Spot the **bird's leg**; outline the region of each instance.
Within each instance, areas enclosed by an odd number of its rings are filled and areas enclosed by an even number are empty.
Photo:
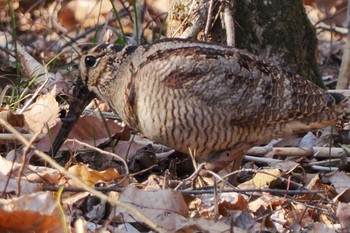
[[[228,164],[232,164],[233,162],[232,170],[238,170],[241,165],[245,152],[252,146],[244,143],[240,143],[228,150],[218,152],[214,152],[209,155],[205,160],[207,163],[206,168],[213,171],[217,172],[225,168]]]
[[[215,152],[209,155],[207,159],[207,163],[205,167],[210,170],[217,172],[225,168],[229,165],[230,165],[230,172],[235,171],[239,169],[242,163],[244,156],[245,152],[250,148],[251,148],[251,145],[243,143],[240,143],[231,148],[231,149],[219,152]],[[234,176],[230,178],[230,182],[231,184],[233,180],[233,183],[236,183],[236,177],[234,174]]]

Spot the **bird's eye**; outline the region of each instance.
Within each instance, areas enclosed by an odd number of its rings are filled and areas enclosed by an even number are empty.
[[[86,57],[85,58],[85,62],[86,66],[91,67],[92,67],[96,64],[97,58],[93,56],[88,56]]]

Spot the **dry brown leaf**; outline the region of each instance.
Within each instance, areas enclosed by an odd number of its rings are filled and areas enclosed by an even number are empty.
[[[316,0],[304,0],[303,3],[304,1],[304,5],[311,5],[315,4]]]
[[[79,24],[83,24],[83,27],[88,27],[95,26],[99,23],[106,21],[106,15],[112,8],[111,1],[99,1],[77,0],[73,0],[64,5],[63,5],[61,9],[58,13],[58,18],[63,26],[69,30],[73,29]]]
[[[274,182],[278,181],[280,176],[282,176],[282,172],[278,169],[265,169],[260,172],[256,173],[256,174],[253,179],[253,182],[257,189],[258,188],[264,188],[268,187]],[[262,173],[263,172],[265,173]],[[270,174],[272,175],[269,175]]]
[[[62,198],[62,204],[63,202],[65,206],[66,205],[72,208],[74,208],[73,205],[75,205],[80,202],[85,198],[91,194],[88,192],[79,192],[77,193],[76,193],[68,195],[64,195]]]
[[[236,193],[221,193],[218,197],[218,203],[216,204],[214,198],[212,194],[208,194],[202,195],[200,199],[195,199],[188,205],[193,209],[198,212],[199,215],[207,219],[214,219],[214,206],[218,204],[218,211],[221,216],[227,217],[232,216],[233,211],[245,210],[248,206],[248,202],[244,196],[240,194]]]
[[[23,127],[24,125],[24,115],[22,114],[16,114],[11,111],[11,110],[7,110],[5,111],[1,111],[0,114],[0,118],[6,121],[10,124],[15,127]],[[3,126],[1,124],[0,129],[1,130],[3,130]]]
[[[339,26],[346,27],[346,10],[341,11],[342,8],[346,7],[347,2],[345,1],[347,0],[315,0],[317,1],[312,1],[314,3],[310,4],[311,1],[309,1],[308,0],[306,5],[310,5],[309,6],[305,8],[307,9],[308,15],[312,22],[316,23],[317,22],[321,21],[329,25],[334,25]]]
[[[340,172],[336,172],[330,175],[324,176],[322,177],[322,181],[325,183],[331,182],[332,186],[334,187],[338,194],[344,191],[345,190],[350,188],[350,176],[346,173],[342,171]]]
[[[339,228],[341,227],[335,227],[335,225],[333,224],[330,225],[319,222],[316,222],[314,225],[313,233],[314,232],[321,233],[339,233]]]
[[[33,182],[37,182],[41,184],[43,181],[44,179],[46,182],[50,182],[52,184],[59,184],[61,176],[61,175],[58,170],[48,167],[39,166],[35,166],[29,165],[29,169],[25,169],[24,174],[25,174],[28,181]]]
[[[259,198],[250,202],[249,202],[248,206],[251,211],[254,212],[258,211],[259,210],[271,208],[271,206],[280,206],[285,202],[284,198],[278,197],[279,196],[274,196],[270,194],[264,194]]]
[[[114,149],[115,153],[119,155],[120,157],[124,159],[128,157],[129,159],[131,155],[135,155],[137,151],[145,147],[150,144],[156,149],[156,156],[159,160],[163,160],[176,151],[169,148],[163,147],[167,149],[163,150],[162,148],[163,146],[159,144],[156,144],[152,141],[147,138],[144,137],[139,135],[135,135],[132,137],[127,141],[119,141],[115,148]],[[107,148],[104,150],[112,151],[112,148]]]
[[[344,191],[340,193],[335,197],[334,196],[333,201],[336,201],[334,202],[338,201],[346,203],[350,203],[350,189],[345,189]]]
[[[62,75],[58,72],[54,74],[48,71],[47,68],[40,63],[27,52],[23,46],[19,43],[17,43],[17,49],[16,51],[18,55],[19,64],[21,64],[21,70],[24,78],[31,79],[33,78],[32,83],[35,88],[42,88],[42,93],[47,93],[54,88],[55,84],[58,93],[68,93],[68,85],[65,81]],[[7,48],[9,47],[13,49],[12,35],[6,32],[0,32],[0,47]]]
[[[145,147],[150,144],[152,144],[154,143],[150,140],[144,137],[138,136],[140,135],[136,135],[133,137],[129,139],[131,140],[127,141],[119,141],[115,149],[115,153],[119,155],[120,157],[124,158],[129,157],[132,155],[136,154],[137,151]]]
[[[59,116],[59,106],[56,100],[56,87],[47,94],[38,97],[35,103],[29,106],[23,113],[25,117],[26,125],[26,129],[35,132],[39,132],[42,128],[44,132],[47,132],[47,127],[42,127],[46,125],[50,128],[54,126],[58,122]]]
[[[27,78],[40,77],[39,79],[40,79],[44,78],[39,76],[46,76],[44,75],[45,71],[44,66],[41,64],[30,55],[22,46],[18,44],[17,47],[19,61],[21,65],[21,70],[23,74],[23,76]]]
[[[100,120],[97,116],[91,115],[86,115],[79,118],[79,119],[70,133],[67,139],[76,139],[80,141],[88,144],[97,146],[109,140],[109,135],[104,122]],[[60,122],[50,129],[50,134],[40,140],[36,145],[38,149],[44,151],[48,151],[51,147],[53,140],[56,136],[61,127],[61,122]],[[106,124],[111,135],[113,136],[124,131],[124,127],[122,124],[117,121],[110,120],[106,120]],[[69,150],[76,151],[84,146],[78,143],[70,142],[66,142],[61,148],[61,150]]]
[[[313,176],[307,185],[306,188],[310,190],[318,190],[322,191],[333,192],[333,188],[329,185],[322,182],[320,178],[319,174],[317,174]],[[313,194],[306,194],[297,197],[298,200],[314,200],[319,197]]]
[[[285,229],[284,224],[288,223],[287,222],[286,218],[285,220],[286,210],[282,208],[278,208],[278,209],[273,212],[275,213],[272,213],[270,218],[274,226],[276,227],[278,233],[279,232],[283,232]]]
[[[213,232],[211,233],[218,232],[216,233],[223,232],[229,232],[229,226],[225,224],[220,222],[216,222],[216,224],[212,219],[212,221],[201,218],[202,221],[198,221],[197,219],[191,220],[193,219],[189,219],[186,223],[186,221],[183,221],[183,226],[176,230],[176,232],[186,233],[199,232]],[[237,232],[236,230],[233,232]]]
[[[338,217],[339,221],[343,228],[348,229],[350,229],[350,205],[347,203],[345,203],[339,202],[338,205],[336,212],[336,216]]]
[[[21,193],[23,194],[32,193],[41,189],[43,185],[43,180],[50,182],[53,184],[58,184],[60,175],[60,173],[55,169],[44,167],[30,165],[26,165],[23,170],[21,175],[23,176],[20,183]],[[19,170],[23,165],[12,160],[10,161],[0,156],[0,190],[4,190],[5,181],[12,175],[9,180],[9,184],[7,187],[6,192],[16,191],[18,187],[18,179],[16,176]]]
[[[314,222],[313,216],[315,219],[315,215],[312,209],[309,209],[306,205],[302,204],[294,204],[293,206],[292,204],[293,209],[285,213],[284,217],[289,223],[293,223],[298,222],[302,227],[306,227],[312,223]]]
[[[14,178],[9,178],[9,176],[6,176],[1,173],[0,174],[0,190],[5,193],[16,193],[19,191],[18,189],[20,186],[20,190],[21,194],[29,194],[42,190],[42,184],[38,184],[26,181],[27,180],[21,180],[20,184],[18,184],[18,179]]]
[[[56,233],[63,232],[63,223],[60,216],[59,211],[57,207],[57,203],[50,192],[41,192],[28,195],[24,195],[19,198],[8,200],[0,199],[0,232],[18,232],[22,233],[29,232],[47,232]]]
[[[230,211],[235,210],[245,210],[248,206],[248,202],[244,196],[240,194],[236,193],[224,193],[220,195],[219,206],[219,213],[223,216],[227,216],[227,217],[231,215]]]
[[[55,73],[56,74],[47,71],[47,68],[37,61],[28,53],[27,54],[26,50],[18,43],[17,48],[19,60],[24,77],[26,77],[29,79],[34,78],[34,86],[38,88],[42,86],[43,87],[42,92],[47,93],[54,88],[55,84],[58,93],[67,93],[68,86],[61,74],[59,72]]]
[[[87,184],[91,186],[92,186],[98,182],[109,182],[111,181],[120,179],[124,177],[124,176],[120,174],[117,170],[112,168],[102,171],[98,171],[91,169],[85,164],[81,163],[73,166],[68,169],[69,172],[80,178]],[[73,186],[78,186],[73,181],[69,181],[69,184]]]
[[[59,219],[57,216],[53,216],[42,214],[38,212],[30,211],[17,211],[9,212],[0,210],[0,232],[15,232],[19,233],[36,232],[63,232],[61,225],[59,223]]]
[[[188,220],[183,216],[187,216],[188,212],[188,209],[186,204],[181,193],[175,192],[172,190],[168,190],[147,191],[141,190],[133,186],[128,186],[122,193],[119,199],[119,201],[132,205],[145,215],[147,217],[153,221],[159,226],[169,231],[173,232],[182,227]],[[117,207],[116,212],[123,215],[126,222],[134,222],[136,219],[141,220],[134,216],[130,216],[130,214],[121,207]]]

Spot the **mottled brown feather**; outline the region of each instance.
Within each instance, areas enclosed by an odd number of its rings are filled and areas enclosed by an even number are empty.
[[[349,101],[342,94],[329,94],[308,80],[293,74],[244,51],[224,46],[179,39],[169,39],[143,46],[130,46],[100,45],[83,54],[80,64],[82,78],[90,89],[104,99],[125,122],[156,142],[161,143],[186,153],[191,149],[196,150],[198,156],[205,158],[212,153],[241,146],[245,147],[263,143],[275,138],[298,132],[319,128],[349,120]],[[87,56],[96,57],[96,65],[87,67],[85,60]]]

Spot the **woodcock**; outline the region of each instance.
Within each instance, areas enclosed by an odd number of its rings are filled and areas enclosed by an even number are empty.
[[[214,164],[227,163],[235,159],[241,161],[244,151],[255,145],[265,143],[274,138],[328,126],[350,119],[349,102],[343,95],[326,92],[308,80],[277,67],[247,52],[221,45],[178,39],[167,39],[149,45],[139,46],[119,46],[111,44],[98,45],[83,54],[80,63],[81,77],[86,86],[101,98],[129,125],[135,128],[150,139],[185,153],[194,150],[198,159]],[[220,153],[227,150],[232,152]]]

